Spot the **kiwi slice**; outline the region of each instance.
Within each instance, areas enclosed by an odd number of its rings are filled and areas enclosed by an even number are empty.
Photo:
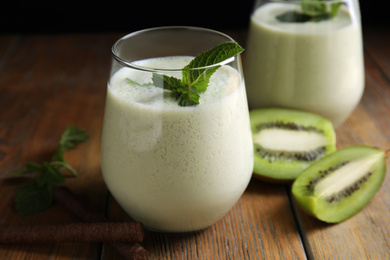
[[[315,114],[307,112],[295,110],[279,108],[264,108],[250,111],[251,128],[252,132],[254,147],[254,177],[266,181],[280,183],[290,183],[296,179],[300,173],[314,162],[335,151],[336,147],[335,132],[332,123],[328,120]]]
[[[307,168],[294,182],[292,186],[292,193],[299,206],[307,212],[319,219],[325,222],[332,223],[338,223],[354,215],[358,212],[371,200],[382,184],[386,172],[385,157],[385,152],[371,147],[363,146],[353,146],[347,148],[341,149],[329,155]]]

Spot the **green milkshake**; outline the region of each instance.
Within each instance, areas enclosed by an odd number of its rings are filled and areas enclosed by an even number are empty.
[[[248,109],[244,82],[241,75],[234,68],[224,65],[212,75],[207,91],[201,94],[199,106],[180,107],[176,99],[164,94],[164,90],[153,86],[133,86],[128,83],[129,78],[141,84],[150,82],[151,73],[124,67],[117,71],[109,81],[102,139],[102,173],[108,188],[125,211],[136,220],[144,223],[149,229],[172,232],[182,232],[203,229],[213,224],[225,215],[233,206],[245,190],[252,175],[253,163],[253,147],[249,121]],[[175,56],[135,61],[135,65],[145,68],[182,68],[194,57]],[[171,72],[170,76],[181,78],[181,73]]]
[[[251,22],[244,69],[249,104],[250,108],[269,107],[283,107],[304,110],[319,114],[331,120],[335,126],[339,126],[348,116],[360,101],[364,88],[364,71],[360,19],[345,7],[341,6],[336,17],[319,21],[297,22],[280,21],[277,17],[296,9],[299,5],[286,2],[283,3],[275,2],[268,3],[255,10],[251,17]]]

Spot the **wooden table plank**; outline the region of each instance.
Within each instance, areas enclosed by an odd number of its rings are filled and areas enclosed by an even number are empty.
[[[314,259],[390,259],[390,221],[390,180],[389,169],[381,188],[374,198],[363,210],[353,217],[339,224],[327,224],[310,217],[295,206],[309,258]],[[337,142],[339,148],[353,145],[362,144],[381,148],[385,150],[390,149],[390,86],[389,75],[380,72],[388,71],[386,67],[390,60],[389,45],[379,44],[377,35],[387,35],[387,37],[380,37],[381,41],[387,42],[390,35],[389,30],[376,35],[376,40],[369,38],[365,42],[365,54],[366,86],[363,98],[357,108],[344,124],[337,129]],[[389,164],[389,158],[386,163]]]
[[[21,217],[16,214],[13,207],[13,195],[20,180],[15,180],[9,171],[23,167],[25,162],[47,160],[56,147],[61,133],[69,125],[77,125],[90,133],[90,139],[74,151],[67,152],[66,157],[80,173],[79,177],[67,179],[64,183],[90,205],[100,211],[105,212],[107,191],[100,174],[100,137],[106,85],[110,63],[110,55],[107,51],[117,36],[111,37],[96,35],[40,35],[19,37],[18,41],[9,41],[13,46],[1,46],[0,52],[11,49],[0,62],[3,66],[0,72],[0,151],[1,156],[0,161],[0,196],[2,200],[0,207],[0,224],[7,224],[50,224],[80,221],[56,205],[45,212],[31,216]],[[0,259],[48,259],[97,259],[100,254],[101,245],[82,243],[65,243],[52,245],[0,245]],[[0,41],[4,43],[2,35]]]

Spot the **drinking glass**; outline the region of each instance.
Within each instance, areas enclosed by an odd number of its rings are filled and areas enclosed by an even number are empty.
[[[336,127],[341,125],[358,104],[362,96],[364,88],[364,71],[360,12],[357,0],[305,1],[257,0],[251,15],[244,71],[250,109],[264,107],[283,107],[308,111],[319,114],[331,120]]]
[[[112,62],[110,78],[108,84],[101,145],[101,164],[104,180],[113,196],[121,206],[134,220],[142,222],[146,228],[157,231],[170,232],[185,232],[203,229],[218,221],[233,207],[248,185],[253,170],[253,149],[245,87],[242,72],[240,55],[217,64],[222,66],[211,76],[208,88],[200,97],[200,105],[180,107],[169,91],[151,85],[153,73],[181,78],[184,66],[195,56],[221,43],[234,41],[228,35],[208,29],[189,27],[160,27],[135,32],[121,38],[112,47]]]

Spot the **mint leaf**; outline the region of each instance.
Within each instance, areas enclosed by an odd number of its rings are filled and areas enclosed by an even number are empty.
[[[305,14],[309,16],[314,17],[322,15],[327,13],[327,9],[326,4],[322,4],[323,0],[301,0],[301,7],[304,13]]]
[[[69,150],[74,148],[79,144],[87,140],[88,136],[84,131],[74,126],[71,126],[66,129],[62,135],[57,148],[52,157],[50,162],[37,163],[27,162],[24,169],[14,171],[13,173],[22,174],[37,173],[37,176],[27,183],[23,185],[16,191],[15,200],[15,206],[16,210],[19,215],[28,215],[40,212],[50,207],[53,201],[53,193],[56,186],[64,182],[65,178],[61,172],[63,169],[67,169],[77,176],[77,172],[64,160],[64,153]]]
[[[339,3],[332,3],[331,6],[331,12],[330,12],[332,17],[333,17],[337,16],[339,8],[344,4],[341,2],[337,2]]]
[[[78,175],[76,170],[70,165],[65,161],[52,161],[50,164],[54,166],[60,166],[60,169],[66,169],[71,172],[74,176],[77,176]]]
[[[199,103],[199,94],[193,89],[186,87],[180,79],[173,77],[156,73],[153,73],[152,79],[154,86],[167,90],[171,91],[171,96],[178,101],[179,106],[190,106],[195,105]]]
[[[324,14],[316,16],[310,16],[306,14],[294,11],[289,11],[275,17],[281,22],[297,23],[312,22],[318,22],[323,20],[327,20],[331,18],[332,16],[329,14]]]
[[[215,65],[231,58],[245,50],[235,42],[225,42],[209,50],[204,52],[197,56],[187,65],[183,68],[182,79],[180,79],[156,73],[153,73],[152,79],[152,83],[140,84],[128,78],[125,79],[129,84],[140,86],[150,85],[152,84],[156,87],[171,91],[171,96],[177,100],[180,106],[193,106],[199,104],[200,94],[206,91],[209,83],[210,78],[221,65]]]
[[[51,206],[53,201],[53,194],[55,187],[59,184],[63,183],[65,179],[61,172],[59,168],[55,167],[48,162],[44,162],[42,165],[41,171],[38,177],[20,187],[16,192],[15,199],[15,208],[18,214],[23,216],[37,213],[41,212],[45,210]]]
[[[42,165],[37,163],[27,162],[24,169],[17,170],[13,171],[13,173],[18,174],[24,174],[38,172],[42,171],[43,167]]]
[[[51,206],[53,202],[53,193],[51,188],[50,190],[45,186],[39,186],[36,181],[31,181],[21,186],[17,191],[15,197],[15,208],[18,214],[22,216],[29,215],[36,213],[41,212],[45,210]]]
[[[206,91],[211,75],[221,66],[219,65],[204,69],[195,69],[197,68],[209,66],[220,63],[233,57],[237,54],[241,53],[244,49],[240,46],[234,42],[227,42],[219,45],[199,55],[192,60],[188,65],[183,68],[183,76],[182,80],[184,84],[190,87],[196,86],[198,92],[202,92]]]
[[[212,66],[227,60],[232,58],[236,55],[242,52],[244,49],[235,42],[225,42],[195,57],[188,65],[183,68],[182,77],[182,83],[186,86],[187,90],[186,95],[181,95],[180,98],[179,105],[184,106],[191,106],[199,104],[200,93],[202,93],[206,91],[211,77],[217,70],[221,65]],[[202,67],[206,67],[211,66],[203,69],[197,69]]]
[[[53,155],[51,160],[54,161],[64,161],[63,154],[67,151],[75,147],[79,144],[87,140],[88,138],[88,134],[82,130],[75,126],[68,126],[62,135],[57,149]]]
[[[165,89],[166,90],[174,91],[176,89],[184,88],[184,86],[181,80],[174,77],[171,77],[169,76],[156,73],[153,73],[152,78],[153,85],[156,87]]]
[[[65,179],[63,175],[61,173],[60,169],[47,162],[43,162],[43,169],[41,173],[35,180],[38,186],[42,187],[50,183],[55,185],[63,183]]]
[[[182,83],[186,86],[187,90],[185,94],[180,96],[179,105],[184,106],[191,106],[199,104],[200,93],[202,93],[206,91],[211,77],[215,72],[222,65],[211,66],[232,58],[236,55],[242,52],[244,49],[235,42],[226,42],[221,44],[220,44],[209,50],[202,53],[194,58],[188,65],[183,68],[182,77]],[[210,67],[202,69],[197,69],[208,66]]]
[[[148,86],[152,84],[153,83],[148,83],[140,84],[128,78],[126,78],[126,80],[129,84],[139,86]]]
[[[294,11],[289,11],[275,17],[281,22],[297,23],[310,22],[317,22],[330,19],[337,16],[339,8],[344,3],[340,2],[332,3],[331,4],[324,0],[301,0],[301,6],[302,12]]]
[[[60,141],[60,146],[63,146],[65,150],[66,151],[76,147],[79,143],[80,144],[88,139],[88,134],[79,128],[75,126],[68,126],[62,135]]]

